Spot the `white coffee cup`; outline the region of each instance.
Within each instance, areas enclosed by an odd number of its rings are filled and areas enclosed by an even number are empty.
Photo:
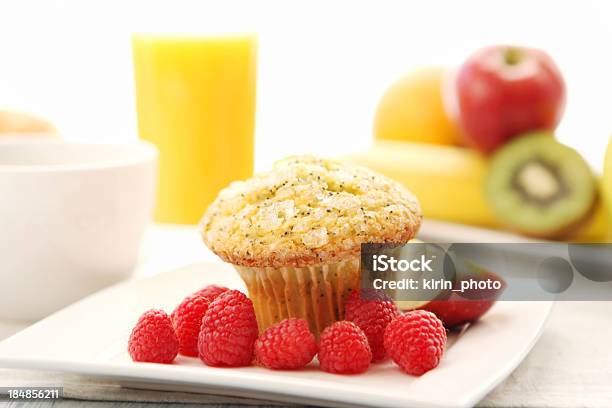
[[[99,289],[130,276],[137,262],[142,237],[153,212],[156,178],[157,149],[144,141],[133,145],[95,145],[47,140],[24,141],[0,142],[0,320],[31,321],[39,319]]]

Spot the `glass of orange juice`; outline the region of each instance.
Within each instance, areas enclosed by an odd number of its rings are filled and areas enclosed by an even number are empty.
[[[254,35],[213,37],[205,36],[184,36],[137,34],[132,37],[139,136],[143,139],[154,143],[160,151],[159,161],[157,203],[155,218],[158,222],[189,224],[197,223],[218,192],[232,181],[250,177],[253,171],[254,151],[254,128],[257,54],[257,39]]]

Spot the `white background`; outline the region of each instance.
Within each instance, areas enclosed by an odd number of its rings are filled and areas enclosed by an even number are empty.
[[[136,138],[130,43],[130,33],[137,31],[183,31],[203,33],[240,32],[258,32],[260,41],[257,128],[257,168],[266,168],[272,160],[287,154],[307,152],[326,155],[366,148],[371,140],[372,117],[378,99],[391,82],[414,67],[439,64],[451,66],[458,64],[478,47],[497,43],[511,43],[544,48],[556,59],[568,82],[568,104],[558,137],[581,151],[597,169],[601,169],[604,149],[612,129],[612,3],[581,1],[402,1],[398,2],[316,1],[229,1],[209,2],[201,1],[125,1],[121,2],[101,1],[0,1],[0,106],[34,111],[51,118],[69,140],[128,142]]]

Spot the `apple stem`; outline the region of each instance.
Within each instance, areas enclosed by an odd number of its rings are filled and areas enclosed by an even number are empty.
[[[510,47],[505,50],[504,55],[504,62],[508,65],[517,65],[521,60],[521,52],[518,48]]]

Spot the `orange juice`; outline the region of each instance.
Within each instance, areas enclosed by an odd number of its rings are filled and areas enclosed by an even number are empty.
[[[232,37],[210,37],[135,35],[132,39],[139,134],[141,138],[155,143],[160,150],[156,221],[186,224],[197,223],[218,192],[232,181],[250,177],[253,171],[257,44],[254,36]]]

